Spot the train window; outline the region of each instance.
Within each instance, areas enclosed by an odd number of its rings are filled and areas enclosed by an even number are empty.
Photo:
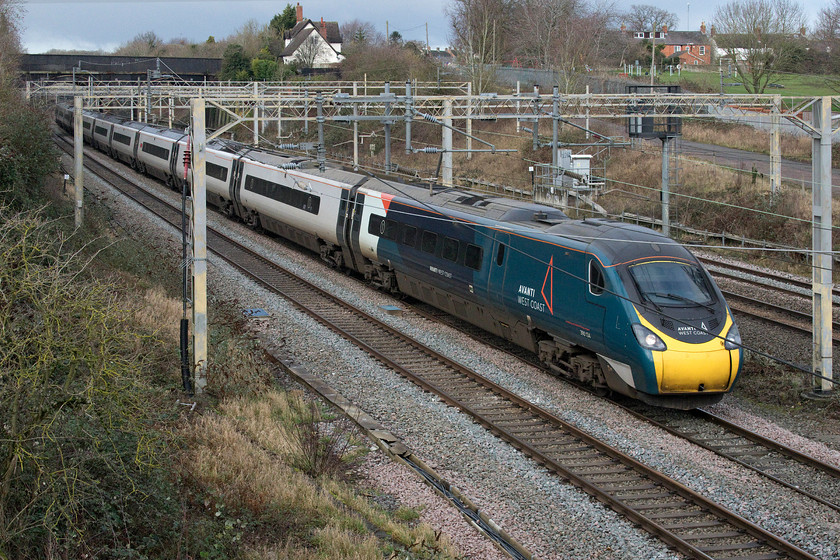
[[[428,253],[434,253],[436,247],[437,241],[437,234],[429,231],[424,231],[421,237],[421,250]]]
[[[168,160],[170,152],[169,150],[159,146],[146,142],[142,143],[142,150],[147,153],[153,156],[164,160]]]
[[[400,243],[412,247],[416,247],[417,228],[409,225],[401,224],[400,227]]]
[[[220,181],[225,182],[227,181],[227,175],[228,171],[225,167],[215,164],[208,162],[205,163],[207,176],[211,177]]]
[[[270,198],[284,204],[300,209],[309,213],[317,215],[320,207],[320,197],[301,190],[289,187],[263,179],[251,176],[246,176],[245,183],[245,190]]]
[[[131,143],[131,139],[129,136],[116,132],[114,132],[113,136],[113,140],[117,142],[122,143],[126,145],[130,145]]]
[[[398,223],[395,221],[387,218],[384,222],[384,228],[383,237],[390,240],[397,240]]]
[[[95,134],[103,136],[107,136],[108,132],[108,130],[104,127],[95,126]]]
[[[83,128],[89,130],[90,130],[91,126],[91,123],[89,122],[84,122],[83,124]]]
[[[475,270],[480,270],[483,257],[483,249],[476,245],[468,244],[466,248],[464,265]]]
[[[605,290],[605,278],[602,270],[595,260],[590,260],[589,267],[589,291],[594,295],[601,295]]]
[[[375,214],[370,216],[368,229],[368,233],[375,236],[380,237],[384,232],[385,228],[384,224],[385,220],[383,216],[375,215]]]
[[[496,264],[501,267],[504,261],[505,249],[505,245],[501,243],[498,246],[496,258]]]
[[[455,262],[458,258],[459,243],[457,239],[446,237],[444,239],[442,253],[442,258]]]

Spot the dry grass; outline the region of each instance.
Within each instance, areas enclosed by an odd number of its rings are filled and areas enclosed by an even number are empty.
[[[224,524],[233,529],[223,534],[222,539],[228,538],[236,557],[258,560],[319,558],[365,560],[379,560],[396,551],[424,551],[424,558],[457,558],[459,553],[427,525],[414,526],[398,521],[394,517],[371,505],[350,487],[337,479],[327,477],[311,478],[293,466],[295,456],[301,452],[298,426],[311,420],[311,409],[301,394],[270,391],[256,398],[233,398],[219,404],[219,415],[207,415],[189,427],[189,445],[183,456],[182,466],[185,476],[197,486],[200,492],[214,497],[196,505],[207,515],[233,520]],[[374,536],[374,531],[384,531],[389,537],[383,541]]]
[[[682,131],[684,139],[704,143],[729,147],[765,154],[770,154],[771,138],[771,133],[745,125],[712,121],[689,120],[684,122]],[[799,161],[811,161],[811,155],[812,141],[810,137],[781,134],[781,152],[783,157]]]
[[[155,333],[159,336],[168,340],[177,340],[180,334],[179,323],[182,316],[182,302],[168,296],[161,288],[155,286],[144,291],[140,294],[134,294],[137,298],[133,311],[134,319],[138,325],[145,330]]]

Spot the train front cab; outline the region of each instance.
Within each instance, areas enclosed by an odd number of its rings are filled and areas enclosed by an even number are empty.
[[[634,340],[624,340],[625,346],[635,349],[626,353],[635,363],[601,357],[606,367],[608,383],[613,390],[652,404],[685,409],[708,405],[720,401],[725,393],[731,390],[740,372],[742,357],[740,335],[722,295],[703,269],[697,263],[675,259],[652,259],[625,267],[621,274],[633,302],[625,302]]]

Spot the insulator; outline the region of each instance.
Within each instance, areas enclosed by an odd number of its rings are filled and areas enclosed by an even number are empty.
[[[281,144],[277,146],[278,149],[283,150],[288,150],[299,149],[299,144]]]
[[[423,113],[417,113],[419,114],[426,120],[433,123],[437,124],[441,124],[441,122],[436,118],[431,115]]]
[[[287,163],[279,165],[282,170],[283,169],[287,170],[292,169],[300,169],[301,165],[300,163]]]
[[[424,147],[424,148],[412,150],[416,153],[438,153],[442,151],[440,148],[434,147]]]

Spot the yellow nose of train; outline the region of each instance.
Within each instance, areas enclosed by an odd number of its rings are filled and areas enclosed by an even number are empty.
[[[730,389],[736,378],[740,365],[740,350],[726,350],[724,337],[716,337],[709,341],[700,343],[689,343],[666,335],[660,331],[656,331],[667,347],[663,352],[652,352],[658,387],[660,394],[703,392],[724,392]],[[727,320],[721,332],[726,334],[732,325],[732,319],[727,315]],[[653,330],[653,326],[642,318],[642,324]]]

